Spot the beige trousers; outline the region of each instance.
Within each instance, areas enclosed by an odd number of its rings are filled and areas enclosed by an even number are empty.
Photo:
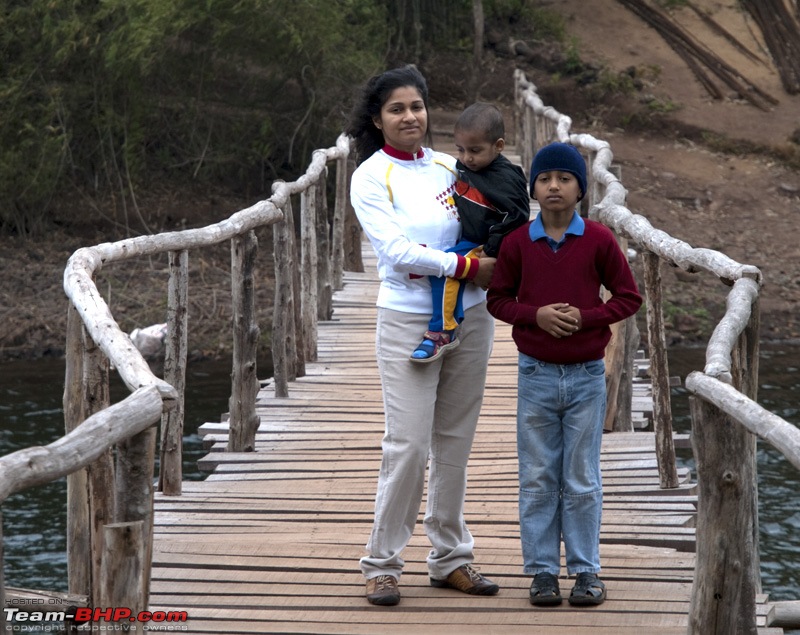
[[[409,354],[427,328],[429,316],[378,308],[376,350],[383,391],[385,415],[385,432],[382,443],[383,451],[375,504],[374,526],[367,546],[368,555],[361,559],[361,568],[366,578],[389,574],[399,579],[404,565],[401,553],[410,540],[419,514],[425,480],[426,465],[430,464],[424,528],[432,547],[427,559],[430,578],[441,579],[460,566],[473,561],[473,539],[464,521],[463,510],[467,479],[467,464],[482,402],[488,361],[494,334],[494,322],[484,303],[467,310],[458,332],[459,346],[444,353],[443,358],[425,365],[409,362]]]

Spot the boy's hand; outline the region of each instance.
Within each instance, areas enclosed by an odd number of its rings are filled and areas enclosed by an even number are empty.
[[[550,335],[557,338],[568,336],[577,331],[580,327],[580,317],[578,309],[565,303],[557,303],[540,307],[537,312],[536,319],[537,325]]]
[[[575,327],[572,332],[578,331],[582,326],[582,320],[580,310],[576,307],[569,305],[565,305],[565,308],[560,309],[561,312],[575,319]]]

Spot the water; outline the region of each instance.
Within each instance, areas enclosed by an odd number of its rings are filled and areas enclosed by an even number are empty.
[[[66,592],[65,522],[66,486],[63,480],[10,497],[2,509],[5,546],[5,577],[6,585]],[[794,566],[800,553],[800,473],[764,442],[758,444],[762,579],[764,591],[774,600],[799,600],[800,572]],[[62,361],[48,361],[0,363],[0,456],[25,447],[50,443],[63,434],[63,416],[61,408],[64,369]],[[227,402],[230,391],[230,362],[198,362],[190,365],[187,374],[186,414],[184,449],[184,479],[203,479],[195,463],[204,453],[197,429],[205,421],[220,421],[220,415],[228,409]],[[759,402],[795,425],[800,425],[800,346],[761,349]],[[689,372],[703,368],[704,351],[697,349],[670,350],[670,375],[684,379]],[[690,432],[687,391],[682,388],[674,388],[672,401],[675,432]],[[691,466],[691,453],[683,450],[682,463]],[[125,393],[118,386],[113,401]]]
[[[763,590],[773,600],[800,600],[800,573],[795,565],[800,559],[800,473],[766,442],[759,440],[757,445],[761,571]],[[800,346],[770,347],[764,346],[760,356],[758,401],[762,406],[791,423],[800,426]],[[701,349],[669,351],[670,376],[680,376],[683,384],[688,373],[703,368],[705,352]],[[671,402],[675,432],[689,433],[691,426],[687,390],[677,387],[673,392]],[[693,467],[690,449],[680,452],[684,465]]]
[[[5,559],[5,584],[9,586],[67,592],[67,565],[65,549],[66,505],[66,478],[14,495],[2,506]],[[64,372],[64,362],[59,360],[38,360],[33,362],[9,362],[0,365],[0,456],[34,445],[48,445],[64,434],[62,403]],[[185,480],[199,480],[205,476],[197,469],[197,460],[205,454],[197,429],[203,423],[218,420],[229,408],[231,362],[204,362],[190,363],[187,369],[183,455],[183,474]],[[115,375],[112,381],[112,403],[121,400],[127,392]]]

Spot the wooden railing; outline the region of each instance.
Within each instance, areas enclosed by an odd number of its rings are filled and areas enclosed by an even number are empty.
[[[588,162],[590,181],[588,200],[589,216],[612,228],[619,236],[636,244],[643,254],[649,356],[654,399],[653,414],[661,487],[677,486],[671,424],[669,375],[662,313],[661,262],[692,272],[706,272],[730,287],[725,312],[707,344],[705,369],[691,373],[685,381],[691,396],[692,442],[698,480],[697,543],[696,565],[689,619],[689,633],[702,635],[756,632],[756,595],[761,590],[758,547],[758,519],[755,448],[757,435],[771,444],[800,469],[800,429],[757,405],[759,345],[759,291],[763,282],[759,268],[736,262],[718,251],[692,247],[651,226],[647,219],[625,208],[626,190],[610,168],[613,157],[609,144],[590,135],[570,133],[571,119],[542,103],[533,84],[519,70],[515,74],[517,146],[524,166],[529,166],[537,149],[553,141],[569,142],[582,150]],[[782,603],[780,608],[785,620],[798,613],[793,603]]]
[[[305,374],[305,362],[316,359],[317,323],[332,316],[332,291],[342,287],[343,267],[361,269],[361,240],[349,205],[348,184],[353,167],[349,138],[341,134],[334,147],[315,151],[307,171],[296,182],[275,182],[271,197],[218,223],[203,228],[138,237],[77,250],[68,261],[64,275],[64,289],[69,298],[64,403],[66,436],[45,447],[28,448],[0,458],[0,504],[17,492],[67,476],[68,521],[67,536],[69,591],[62,606],[71,601],[98,607],[125,606],[136,612],[147,608],[152,554],[153,501],[157,422],[161,422],[159,489],[166,495],[180,495],[182,480],[183,396],[187,354],[189,253],[230,240],[233,314],[233,361],[228,450],[253,451],[259,418],[254,409],[258,387],[256,357],[259,326],[256,319],[253,271],[257,247],[256,228],[273,226],[275,286],[273,317],[273,361],[276,396],[288,396],[288,382]],[[169,268],[166,353],[163,379],[158,378],[117,322],[95,285],[94,276],[103,266],[167,252]],[[112,365],[132,394],[115,405],[110,405],[109,376]],[[333,211],[329,213],[328,163],[336,163]],[[296,242],[292,198],[299,198],[301,225]],[[0,548],[0,606],[5,606],[5,589]],[[0,630],[6,630],[5,613],[1,613]]]

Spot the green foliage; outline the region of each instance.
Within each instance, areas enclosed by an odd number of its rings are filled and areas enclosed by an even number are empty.
[[[306,165],[312,148],[330,144],[339,132],[355,86],[383,66],[388,27],[386,8],[369,0],[342,0],[327,3],[307,0],[30,0],[0,0],[0,35],[4,60],[0,72],[0,207],[0,229],[22,233],[36,230],[54,193],[71,185],[94,194],[109,194],[122,201],[152,178],[190,179],[227,184],[241,193],[264,194],[269,180]]]
[[[667,10],[684,7],[688,5],[688,0],[657,0],[656,4],[662,8]]]
[[[668,114],[681,109],[683,107],[678,103],[674,102],[671,100],[654,99],[646,103],[648,108],[652,112],[660,114]]]
[[[564,69],[567,74],[577,74],[583,69],[584,65],[581,59],[577,39],[572,38],[565,52],[565,58]]]
[[[412,63],[421,64],[438,50],[458,50],[471,51],[472,25],[472,0],[380,0],[376,3],[383,13],[388,37],[387,61],[390,66],[402,63]]]
[[[690,316],[703,321],[710,320],[711,316],[707,308],[703,307],[686,307],[670,302],[665,302],[663,306],[664,315],[666,320],[672,323],[681,316]]]
[[[0,40],[3,52],[0,87],[0,230],[26,235],[42,229],[53,197],[75,187],[90,198],[102,197],[117,206],[107,217],[132,232],[149,231],[145,217],[130,227],[128,209],[135,206],[135,192],[157,182],[202,182],[223,185],[248,198],[268,194],[271,180],[295,174],[306,165],[312,150],[332,143],[344,123],[355,90],[369,75],[394,64],[409,62],[423,64],[442,49],[472,52],[472,0],[166,0],[0,0]],[[483,0],[487,24],[504,24],[525,38],[530,31],[539,39],[564,41],[564,25],[557,13],[536,7],[534,0]],[[578,64],[577,49],[570,58]]]
[[[0,112],[4,113],[0,120],[0,229],[15,227],[24,235],[34,231],[40,227],[43,216],[38,200],[47,200],[55,193],[55,185],[61,173],[65,132],[59,121],[62,113],[59,88],[45,83],[42,70],[37,63],[38,49],[34,41],[30,46],[23,46],[15,35],[32,36],[36,30],[36,21],[20,7],[8,3],[0,14],[0,40],[3,52],[3,65],[0,69]],[[15,73],[8,72],[15,66],[25,69]],[[13,198],[7,197],[8,192],[14,192]]]
[[[487,21],[499,25],[512,26],[526,30],[532,30],[533,36],[540,41],[564,42],[566,38],[566,30],[563,18],[559,13],[550,9],[535,6],[534,0],[486,0],[484,4]]]

